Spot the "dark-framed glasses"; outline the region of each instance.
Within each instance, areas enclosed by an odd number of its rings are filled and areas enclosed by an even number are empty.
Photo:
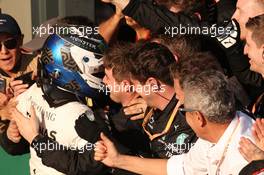
[[[18,40],[15,36],[14,38],[6,39],[8,40],[2,41],[0,43],[0,50],[1,50],[3,45],[8,49],[15,49],[17,46]]]

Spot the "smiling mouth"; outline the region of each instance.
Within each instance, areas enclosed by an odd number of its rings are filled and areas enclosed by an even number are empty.
[[[11,57],[8,58],[2,59],[0,59],[2,61],[7,61],[11,60]]]

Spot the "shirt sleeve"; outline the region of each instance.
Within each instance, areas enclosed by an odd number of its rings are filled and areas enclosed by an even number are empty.
[[[127,5],[123,11],[124,14],[131,17],[135,20],[142,26],[147,28],[155,32],[157,31],[163,27],[168,26],[172,26],[176,27],[180,25],[187,26],[189,25],[198,27],[199,26],[200,26],[199,22],[197,18],[193,18],[185,14],[181,13],[174,13],[170,11],[166,8],[161,6],[159,6],[151,1],[141,0],[131,0],[128,5]]]
[[[208,174],[207,167],[206,154],[206,150],[208,150],[208,145],[205,140],[199,139],[198,140],[188,153],[179,155],[172,156],[168,161],[167,166],[167,174],[170,175],[188,175],[195,174],[204,175]]]

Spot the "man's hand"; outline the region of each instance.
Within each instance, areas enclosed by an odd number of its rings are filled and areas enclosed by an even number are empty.
[[[100,134],[102,140],[97,142],[94,150],[95,150],[94,158],[96,161],[100,161],[104,164],[109,167],[115,167],[115,163],[117,162],[120,155],[116,149],[113,143],[102,133],[101,132],[101,136]]]
[[[142,119],[144,118],[144,114],[146,110],[147,106],[147,104],[144,99],[140,97],[141,98],[136,98],[131,101],[125,108],[124,106],[124,111],[125,115],[135,115],[129,119],[134,120]]]
[[[35,137],[39,134],[39,122],[37,117],[36,116],[35,110],[33,106],[31,106],[30,113],[30,117],[28,118],[18,111],[16,108],[12,110],[12,118],[15,120],[19,130],[20,134],[31,144],[31,143]]]
[[[0,112],[1,120],[12,120],[12,116],[11,118],[12,113],[11,111],[16,107],[17,103],[16,99],[15,98],[11,98],[13,99],[10,99],[6,105],[6,106],[1,109],[0,108]]]
[[[251,140],[247,138],[241,137],[239,144],[240,144],[239,151],[244,158],[249,162],[253,161],[254,160],[260,160],[264,159],[264,151],[263,151],[256,146]]]
[[[12,89],[13,93],[14,96],[18,96],[19,95],[28,89],[29,85],[27,84],[23,84],[23,81],[21,80],[12,80],[10,83],[10,88]]]
[[[260,118],[256,119],[256,121],[253,125],[252,130],[252,134],[256,142],[256,144],[263,152],[264,150],[264,119],[258,119]]]
[[[5,106],[8,102],[10,98],[11,97],[5,94],[0,92],[0,109],[5,107]]]
[[[78,135],[79,136],[85,140],[90,141],[88,142],[94,143],[99,140],[101,131],[109,135],[110,131],[107,124],[105,120],[105,115],[104,111],[100,110],[96,110],[92,112],[87,111],[78,118],[75,122],[75,129]],[[89,130],[93,132],[87,132],[87,130]]]
[[[17,126],[15,121],[13,120],[11,120],[7,129],[7,135],[8,139],[15,143],[20,143],[18,142],[22,139],[21,138],[18,127]]]

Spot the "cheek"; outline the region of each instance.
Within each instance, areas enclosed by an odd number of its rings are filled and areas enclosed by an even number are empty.
[[[18,52],[16,49],[12,49],[14,50],[10,50],[10,55],[12,56],[13,60],[17,60],[15,59],[19,57]]]

